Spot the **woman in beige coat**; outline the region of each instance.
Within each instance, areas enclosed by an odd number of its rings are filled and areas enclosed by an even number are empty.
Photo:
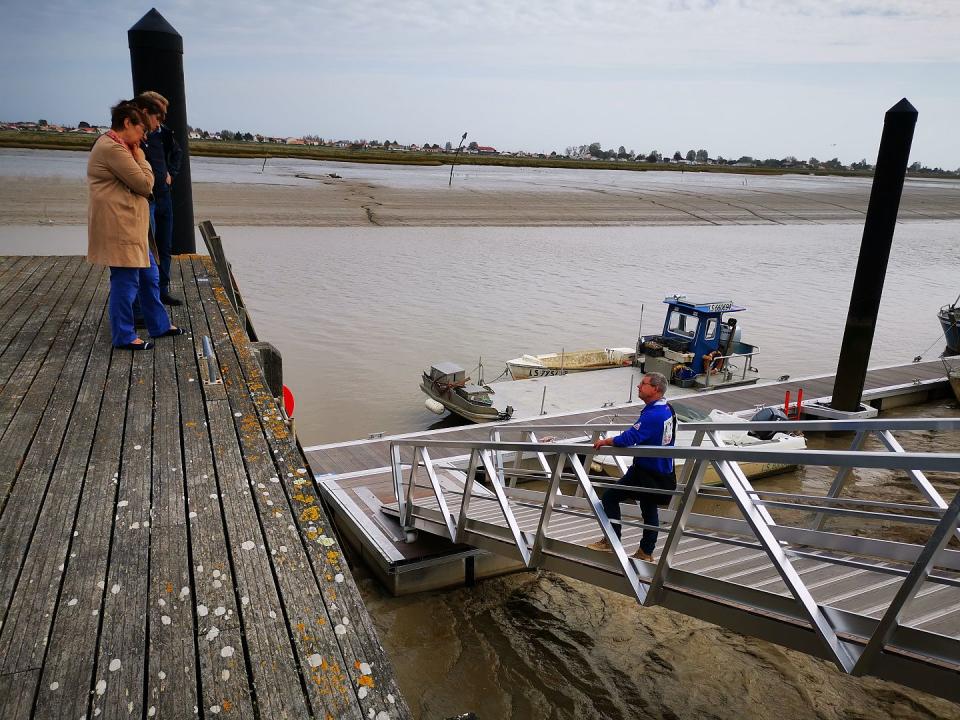
[[[113,347],[132,350],[150,349],[154,344],[138,338],[134,328],[133,301],[138,297],[148,332],[153,338],[183,334],[183,330],[172,326],[159,296],[159,276],[157,266],[148,247],[149,212],[147,199],[153,190],[153,174],[140,146],[144,133],[144,119],[133,102],[122,102],[111,109],[111,130],[97,140],[90,154],[87,171],[89,190],[88,229],[88,262],[110,267],[109,314]]]

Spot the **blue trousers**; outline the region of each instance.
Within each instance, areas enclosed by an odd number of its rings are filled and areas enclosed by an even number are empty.
[[[169,292],[173,225],[172,192],[162,192],[155,196],[152,214],[152,224],[158,252],[159,284],[161,295],[165,295]]]
[[[611,488],[604,491],[601,500],[605,512],[611,521],[618,521],[611,525],[618,538],[622,536],[619,522],[621,518],[620,503],[624,502],[635,501],[639,504],[644,524],[655,527],[659,526],[658,504],[668,504],[671,496],[649,493],[641,493]],[[676,481],[674,473],[664,474],[649,471],[637,465],[631,465],[626,474],[616,484],[623,486],[672,490],[676,488]],[[655,550],[658,531],[644,529],[639,547],[649,555]]]
[[[147,330],[151,336],[158,336],[170,329],[171,325],[166,309],[160,299],[158,268],[150,252],[150,268],[110,267],[110,277],[109,316],[111,327],[111,337],[113,346],[117,347],[131,343],[138,337],[134,327],[133,302],[137,298],[143,312]]]

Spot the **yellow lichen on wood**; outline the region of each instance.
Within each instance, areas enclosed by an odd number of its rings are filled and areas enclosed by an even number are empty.
[[[304,509],[300,516],[300,520],[306,522],[314,521],[318,520],[320,516],[319,510],[316,506],[312,506]]]

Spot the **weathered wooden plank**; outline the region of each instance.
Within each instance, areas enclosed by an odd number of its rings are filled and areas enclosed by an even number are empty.
[[[38,364],[49,345],[49,336],[44,335],[39,329],[48,327],[47,320],[52,314],[55,320],[66,312],[70,289],[78,290],[80,286],[73,283],[77,274],[85,277],[91,268],[78,259],[61,259],[36,287],[31,297],[21,297],[22,305],[0,332],[0,346],[7,345],[0,357],[0,385],[4,386],[0,394],[0,428],[8,422],[10,408],[15,409],[18,396],[32,381]],[[2,338],[8,333],[16,334],[7,344]]]
[[[131,714],[143,716],[144,680],[147,636],[147,602],[150,587],[148,578],[151,516],[151,473],[154,352],[134,352],[120,459],[117,499],[109,555],[107,585],[112,591],[105,595],[95,672],[96,681],[106,683],[105,691],[94,694],[91,712],[102,718],[127,717]]]
[[[249,596],[237,597],[223,518],[201,383],[197,352],[202,336],[209,333],[190,262],[181,260],[177,268],[183,272],[183,295],[188,311],[184,326],[190,334],[177,339],[175,346],[179,389],[189,534],[192,582],[196,620],[196,644],[200,667],[201,708],[229,706],[232,713],[244,718],[255,716],[252,701],[253,681],[246,665],[241,635],[238,603],[249,604]],[[237,650],[233,655],[224,656],[220,653],[225,646]]]
[[[109,681],[107,677],[101,686],[93,681],[101,613],[105,594],[117,595],[123,587],[106,586],[108,558],[115,509],[121,447],[132,360],[131,352],[112,352],[99,416],[86,470],[74,537],[66,563],[60,606],[55,616],[44,663],[36,709],[38,717],[75,720],[84,715],[90,716],[90,692],[103,694]],[[59,692],[48,691],[56,682]]]
[[[159,718],[185,716],[198,704],[196,632],[186,516],[186,487],[181,444],[180,384],[176,364],[176,353],[192,352],[192,345],[186,336],[157,340],[154,350],[154,389],[153,446],[149,582],[148,624],[149,628],[147,710]],[[189,327],[187,307],[177,307],[169,311],[174,325]],[[180,281],[179,261],[171,264],[171,280]]]
[[[46,410],[0,525],[0,617],[3,621],[0,637],[0,657],[10,660],[24,652],[28,658],[25,666],[32,666],[42,654],[59,591],[63,564],[68,556],[81,484],[82,470],[88,457],[108,366],[108,354],[91,350],[98,344],[109,343],[109,329],[103,310],[108,287],[105,277],[91,274],[91,281],[99,283],[71,349],[64,369],[55,386],[50,407]]]
[[[399,692],[391,664],[386,656],[320,503],[320,498],[295,439],[290,433],[269,390],[239,322],[224,298],[214,275],[211,289],[220,301],[221,319],[208,315],[211,326],[218,337],[222,326],[233,342],[223,343],[220,358],[239,436],[252,481],[265,485],[269,479],[257,474],[278,473],[288,512],[294,516],[299,536],[282,526],[286,519],[276,513],[277,493],[256,495],[266,536],[277,556],[275,569],[302,658],[335,654],[343,658],[343,678],[315,671],[311,675],[321,688],[338,688],[345,680],[350,683],[351,701],[358,701],[365,715],[385,717],[409,717],[409,710]],[[318,613],[317,593],[324,604],[329,625],[310,631],[309,617]],[[303,577],[311,571],[316,583],[317,595]],[[325,638],[321,632],[332,626],[334,632]],[[267,468],[272,457],[275,466]]]
[[[0,466],[0,619],[4,616],[22,560],[30,544],[30,538],[44,502],[50,476],[55,464],[102,315],[107,286],[102,275],[92,273],[54,341],[54,346],[25,397],[20,409],[0,443],[0,455],[5,461]],[[49,538],[43,538],[44,547],[48,547]],[[54,506],[59,499],[55,493]],[[48,508],[43,515],[51,514]]]
[[[11,674],[0,674],[0,716],[6,720],[25,720],[33,717],[32,710],[34,691],[39,680],[40,671],[35,669]]]
[[[15,274],[8,274],[4,287],[0,291],[0,331],[4,328],[9,320],[21,306],[25,298],[29,298],[34,289],[42,280],[46,274],[52,271],[54,262],[52,258],[46,261],[38,257],[27,257],[17,268]],[[4,349],[9,341],[16,333],[16,329],[5,333],[0,332],[0,350]]]

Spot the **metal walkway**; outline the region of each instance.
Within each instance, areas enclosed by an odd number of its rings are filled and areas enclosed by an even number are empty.
[[[955,701],[960,698],[960,560],[958,524],[960,508],[960,453],[905,453],[893,433],[908,431],[953,432],[960,430],[960,419],[753,423],[752,430],[851,432],[854,438],[849,451],[777,451],[724,447],[720,431],[745,429],[742,423],[687,423],[682,429],[696,431],[692,448],[592,448],[592,444],[542,442],[537,434],[580,432],[586,441],[623,429],[623,425],[494,426],[490,441],[395,440],[391,445],[392,471],[398,502],[388,508],[410,533],[418,530],[520,560],[526,567],[547,569],[635,597],[643,605],[659,605],[829,660],[846,673],[884,678]],[[622,505],[623,544],[619,542],[597,496],[613,480],[587,473],[594,454],[613,454],[623,470],[634,456],[670,456],[685,460],[669,509],[661,509],[661,532],[653,564],[631,558],[644,526],[636,504]],[[767,462],[836,468],[829,490],[820,495],[756,491],[737,463]],[[916,502],[893,502],[842,495],[856,474],[890,470],[916,490]],[[584,546],[603,535],[614,545],[613,553],[592,550]],[[711,465],[724,482],[719,488],[703,487],[703,477]],[[861,451],[868,436],[877,437],[888,452]],[[945,501],[926,473],[949,492]],[[732,517],[715,510],[722,505],[735,510]],[[517,480],[539,484],[516,488]],[[433,462],[431,454],[449,456]]]

